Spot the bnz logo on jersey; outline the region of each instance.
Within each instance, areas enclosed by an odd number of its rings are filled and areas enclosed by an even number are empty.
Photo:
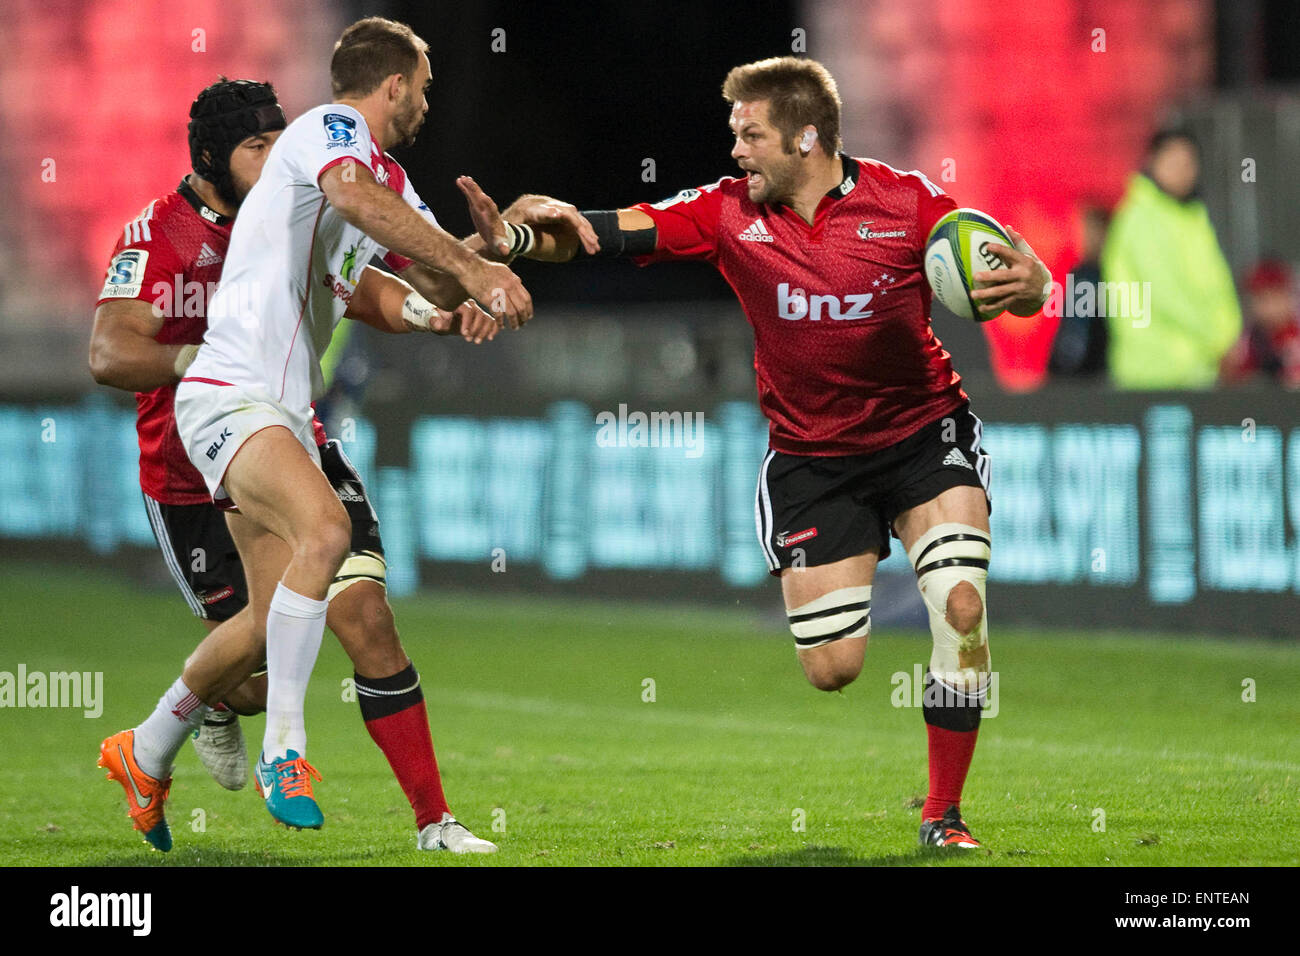
[[[808,319],[812,321],[818,321],[825,317],[835,320],[860,319],[872,316],[874,311],[867,308],[875,293],[849,294],[842,297],[833,295],[807,294],[803,288],[791,288],[790,283],[779,283],[777,290],[777,311],[780,318],[790,320]]]

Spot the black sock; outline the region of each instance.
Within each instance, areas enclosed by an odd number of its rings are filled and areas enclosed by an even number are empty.
[[[400,672],[385,678],[366,678],[354,673],[354,682],[363,719],[367,722],[397,713],[423,701],[423,696],[418,674],[412,662]]]
[[[936,678],[926,669],[922,706],[924,720],[928,724],[951,731],[966,732],[977,730],[980,724],[984,695],[968,696],[954,690]]]

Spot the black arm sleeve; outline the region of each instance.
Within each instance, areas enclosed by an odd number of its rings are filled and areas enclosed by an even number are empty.
[[[619,228],[617,210],[594,210],[581,212],[592,224],[600,244],[599,256],[635,256],[648,255],[656,250],[657,228],[653,226],[647,229],[627,231]],[[586,255],[585,251],[579,246],[578,255]]]

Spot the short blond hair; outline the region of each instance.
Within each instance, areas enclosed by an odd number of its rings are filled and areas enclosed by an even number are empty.
[[[804,126],[811,125],[816,128],[819,140],[828,154],[841,150],[840,127],[841,101],[835,81],[826,67],[816,60],[786,56],[766,59],[735,67],[728,74],[722,86],[723,98],[730,103],[764,100],[769,102],[770,122],[782,135],[787,153],[793,151],[792,141]]]

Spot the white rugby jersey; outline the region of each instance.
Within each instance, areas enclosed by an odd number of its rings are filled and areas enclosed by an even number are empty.
[[[376,254],[398,272],[411,261],[391,252],[347,222],[327,201],[317,182],[326,169],[350,159],[363,165],[435,226],[436,219],[411,187],[401,166],[375,146],[363,116],[349,105],[329,104],[310,110],[291,122],[272,148],[260,178],[242,203],[234,224],[220,285],[208,304],[208,326],[202,346],[184,379],[239,387],[304,413],[325,388],[319,362],[366,266]]]

